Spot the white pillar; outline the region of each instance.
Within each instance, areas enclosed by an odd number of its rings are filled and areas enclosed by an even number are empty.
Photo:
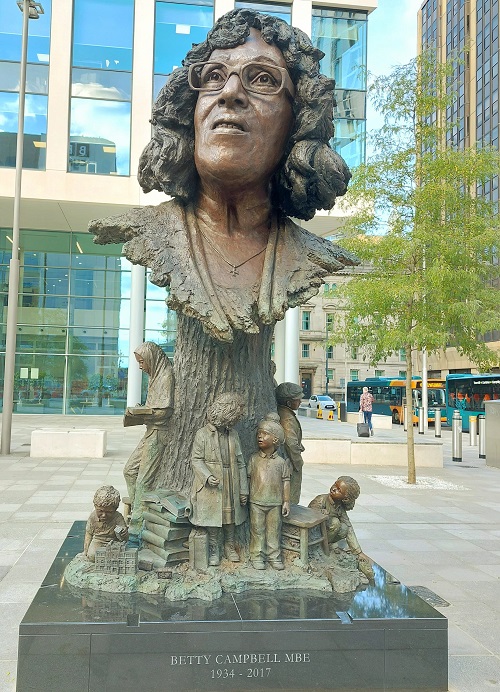
[[[285,381],[285,319],[284,319],[276,323],[274,331],[274,360],[276,368],[275,378],[278,384],[279,384]]]
[[[129,360],[127,394],[127,406],[133,406],[141,402],[142,371],[139,368],[134,355],[134,351],[139,345],[143,343],[144,335],[144,310],[145,288],[145,268],[138,265],[132,265],[131,280],[130,319],[129,344]]]
[[[299,306],[288,310],[285,316],[285,381],[300,384],[299,379]]]
[[[292,26],[300,29],[306,33],[310,38],[312,31],[312,0],[294,0],[292,6]]]
[[[428,366],[427,359],[427,350],[424,348],[422,352],[422,407],[424,411],[424,431],[428,431],[428,381],[427,370]]]

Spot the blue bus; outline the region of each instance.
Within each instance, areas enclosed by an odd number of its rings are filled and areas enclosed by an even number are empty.
[[[477,374],[447,374],[446,381],[446,409],[447,421],[450,426],[454,410],[459,410],[462,420],[462,431],[469,431],[469,417],[484,414],[485,407],[484,402],[491,400],[500,400],[500,373],[494,374]]]
[[[359,410],[359,402],[363,387],[367,386],[374,398],[373,413],[391,416],[394,423],[403,423],[403,403],[405,396],[406,379],[402,378],[375,377],[360,381],[349,381],[347,387],[347,412],[355,412]],[[438,406],[441,410],[441,421],[446,422],[445,381],[438,379],[428,379],[428,422],[434,422],[435,413],[434,409]],[[421,405],[422,397],[422,377],[414,376],[411,383],[413,399],[412,404],[414,424],[418,423],[418,410]]]

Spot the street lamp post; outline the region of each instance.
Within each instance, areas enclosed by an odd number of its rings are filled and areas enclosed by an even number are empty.
[[[9,267],[9,277],[8,308],[6,330],[6,348],[5,355],[2,430],[0,453],[10,455],[14,388],[15,361],[18,309],[19,277],[20,273],[20,210],[24,139],[24,124],[28,31],[28,19],[38,19],[40,14],[44,13],[43,7],[32,0],[21,0],[17,3],[23,15],[19,92],[18,128],[17,137],[14,203],[12,238],[12,256]]]

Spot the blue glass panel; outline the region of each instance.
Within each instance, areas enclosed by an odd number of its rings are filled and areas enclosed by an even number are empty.
[[[87,173],[129,175],[130,165],[130,117],[131,107],[130,103],[89,99],[83,99],[71,98],[70,144],[68,170],[72,172]]]
[[[332,14],[332,10],[313,9],[312,26],[312,40],[315,46],[322,50],[326,54],[321,63],[321,69],[326,75],[335,79],[337,87],[349,89],[366,89],[366,76],[364,68],[366,64],[366,31],[367,21],[350,20],[327,16]]]
[[[26,94],[25,103],[23,167],[28,168],[44,169],[45,165],[47,118],[47,96]],[[0,139],[0,166],[15,167],[16,163],[16,154],[18,119],[18,109],[19,99],[17,94],[13,93],[0,92],[0,120],[1,124]]]
[[[72,72],[72,96],[87,98],[110,100],[127,101],[131,100],[132,77],[131,73],[110,71],[84,68],[74,68]]]
[[[331,142],[333,149],[342,156],[350,168],[354,168],[364,162],[365,158],[365,140],[366,122],[363,120],[353,120],[339,119],[335,121],[335,136]]]
[[[21,61],[21,40],[23,17],[15,1],[11,0],[0,0],[0,60]],[[30,20],[28,24],[28,45],[27,58],[30,63],[48,63],[49,59],[51,7],[51,0],[43,0],[44,13],[36,20]]]
[[[197,5],[174,3],[156,2],[156,9],[155,47],[154,56],[154,72],[166,75],[181,65],[183,59],[194,43],[199,43],[205,40],[207,34],[213,23],[213,6]]]
[[[48,65],[39,65],[27,64],[26,84],[25,89],[26,93],[44,94],[48,93]],[[16,62],[0,62],[0,91],[4,91],[19,92],[20,64]]]
[[[74,7],[73,65],[76,66],[125,71],[132,71],[133,24],[134,0],[75,0]]]
[[[335,95],[337,102],[335,117],[351,119],[366,119],[366,92],[343,89],[336,89]]]
[[[273,3],[243,2],[235,2],[235,8],[246,8],[255,10],[261,13],[268,14],[279,18],[291,25],[291,5]]]

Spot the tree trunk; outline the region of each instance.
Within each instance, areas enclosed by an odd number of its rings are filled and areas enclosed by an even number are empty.
[[[257,423],[270,411],[276,411],[273,378],[271,371],[270,350],[274,325],[261,325],[260,333],[251,335],[236,330],[233,343],[219,342],[204,332],[198,320],[178,313],[176,346],[174,360],[175,388],[175,403],[170,425],[171,434],[156,486],[185,492],[190,489],[192,478],[190,459],[192,445],[196,431],[206,424],[206,410],[218,395],[227,392],[236,392],[243,396],[247,406],[243,420],[236,427],[239,434],[245,461],[257,449],[256,440]]]
[[[407,449],[408,471],[408,484],[416,484],[416,475],[415,456],[414,437],[413,414],[413,394],[411,385],[412,381],[412,353],[411,346],[406,346],[405,350],[407,366],[406,385],[406,390],[407,412],[408,417],[407,426]]]

